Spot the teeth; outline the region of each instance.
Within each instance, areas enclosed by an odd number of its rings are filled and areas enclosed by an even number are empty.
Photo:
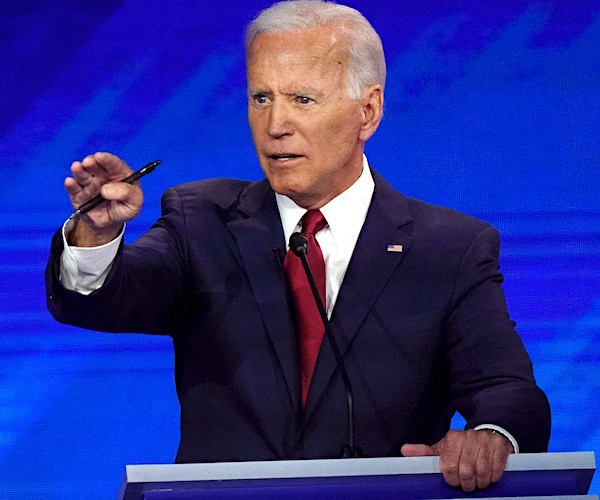
[[[294,155],[273,155],[272,158],[276,160],[287,160],[298,157]]]

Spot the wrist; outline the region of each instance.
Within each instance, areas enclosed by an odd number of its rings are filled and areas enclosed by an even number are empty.
[[[503,428],[496,425],[490,424],[484,424],[476,427],[474,430],[479,431],[484,431],[496,435],[500,436],[507,440],[513,448],[513,452],[519,454],[519,447],[517,442],[512,434],[511,434]]]
[[[66,235],[66,239],[69,246],[84,247],[94,247],[104,245],[114,240],[119,235],[122,230],[123,226],[122,224],[101,228],[93,227],[80,219],[76,219],[72,228]]]

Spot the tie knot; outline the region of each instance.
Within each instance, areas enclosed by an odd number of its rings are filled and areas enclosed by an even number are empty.
[[[326,220],[320,210],[310,210],[305,213],[301,220],[302,230],[303,234],[310,234],[314,235],[324,228],[326,224]]]

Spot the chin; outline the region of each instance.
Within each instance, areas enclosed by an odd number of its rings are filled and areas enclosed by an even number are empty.
[[[281,195],[287,196],[288,197],[294,200],[296,199],[301,195],[299,191],[295,189],[291,189],[290,187],[286,186],[272,186],[274,190],[274,191]]]
[[[273,176],[266,176],[270,184],[274,191],[280,194],[293,198],[306,192],[306,187],[303,185],[293,180],[280,175],[275,175]]]

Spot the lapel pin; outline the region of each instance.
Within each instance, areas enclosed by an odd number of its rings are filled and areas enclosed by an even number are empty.
[[[401,253],[403,250],[403,245],[395,244],[389,244],[387,247],[387,251],[390,252]]]

